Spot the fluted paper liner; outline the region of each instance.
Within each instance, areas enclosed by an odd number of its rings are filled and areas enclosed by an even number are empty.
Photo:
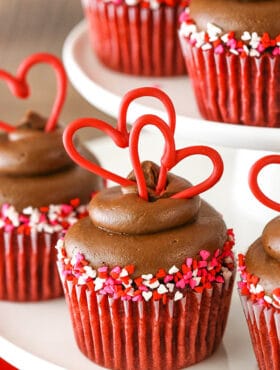
[[[226,52],[219,54],[215,53],[213,48],[206,51],[191,45],[185,37],[181,36],[180,39],[185,61],[195,94],[198,107],[202,116],[206,119],[231,123],[241,123],[247,125],[274,127],[280,127],[279,94],[280,66],[280,56],[273,56],[268,52],[257,58],[256,57],[235,55],[231,53]]]
[[[114,70],[134,75],[157,76],[168,76],[185,74],[185,65],[181,50],[177,33],[178,31],[178,18],[184,7],[162,5],[157,9],[144,8],[139,5],[129,6],[125,4],[116,4],[102,0],[88,0],[83,2],[85,12],[88,22],[90,39],[92,47],[97,56],[104,65]]]
[[[111,298],[106,295],[101,295],[83,285],[78,285],[72,280],[65,279],[61,270],[61,275],[66,299],[70,311],[75,338],[79,348],[88,358],[100,365],[111,369],[130,370],[164,370],[179,369],[198,362],[211,355],[216,349],[220,343],[225,329],[230,303],[234,276],[226,278],[226,283],[214,283],[212,288],[206,290],[201,294],[188,290],[184,298],[178,301],[168,298],[166,305],[161,301],[150,300],[136,302]]]
[[[9,232],[1,230],[0,233],[0,300],[19,301],[37,301],[59,297],[63,295],[63,291],[56,265],[57,257],[57,253],[54,247],[59,237],[61,237],[61,233],[56,233],[50,234],[31,230],[30,235],[20,234],[15,230]]]
[[[263,305],[253,302],[245,296],[239,293],[240,297],[247,322],[253,347],[258,363],[260,370],[280,370],[280,313],[273,308],[268,308]]]

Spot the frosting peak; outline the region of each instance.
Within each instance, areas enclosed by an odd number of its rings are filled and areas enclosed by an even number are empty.
[[[166,188],[162,194],[156,195],[155,190],[160,168],[152,162],[148,161],[141,164],[144,172],[150,200],[148,202],[140,198],[137,192],[137,186],[121,187],[120,186],[107,189],[97,194],[92,200],[89,205],[89,212],[92,222],[98,227],[115,233],[136,234],[136,235],[153,233],[181,226],[194,220],[199,210],[200,204],[200,199],[198,196],[188,199],[171,199],[170,196],[192,185],[189,182],[173,174],[168,174],[167,179]],[[133,172],[128,176],[131,180],[135,180]]]
[[[280,261],[280,216],[278,216],[270,221],[265,227],[263,231],[261,240],[262,240],[263,247],[266,253],[271,257],[279,261]]]

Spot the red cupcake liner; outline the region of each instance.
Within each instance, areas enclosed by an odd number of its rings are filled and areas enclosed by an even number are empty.
[[[139,5],[131,6],[124,4],[116,4],[102,0],[89,0],[84,3],[84,10],[89,26],[89,34],[92,47],[100,61],[106,66],[117,71],[135,75],[152,76],[168,76],[181,75],[186,73],[185,65],[180,46],[178,35],[178,18],[184,7],[178,5],[170,7],[163,4],[157,9],[144,8]]]
[[[260,370],[276,370],[280,369],[280,312],[273,308],[268,308],[258,303],[254,303],[245,296],[240,294],[239,291],[241,301],[247,322],[253,347],[258,363]]]
[[[57,240],[61,237],[61,233],[56,233],[50,234],[31,230],[29,235],[18,233],[16,229],[12,231],[6,231],[0,230],[0,300],[19,301],[37,301],[60,297],[64,294],[56,265],[57,255],[55,247]]]
[[[280,55],[273,56],[267,51],[259,57],[241,56],[226,52],[219,54],[215,53],[214,49],[206,50],[192,46],[188,39],[181,35],[181,45],[189,75],[192,81],[198,107],[202,116],[208,120],[257,126],[276,127],[280,127]]]
[[[162,300],[138,301],[124,300],[111,298],[107,295],[101,295],[90,289],[85,285],[78,285],[75,281],[64,278],[61,270],[61,276],[63,283],[65,296],[70,312],[75,338],[78,346],[82,353],[97,364],[111,369],[132,370],[164,370],[179,369],[203,360],[212,354],[220,344],[226,324],[230,303],[234,277],[225,278],[225,283],[214,283],[212,289],[205,289],[203,293],[197,293],[188,289],[183,299],[175,301],[169,297],[165,305]]]

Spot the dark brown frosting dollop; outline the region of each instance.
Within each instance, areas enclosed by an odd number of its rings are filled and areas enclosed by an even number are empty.
[[[180,200],[172,199],[167,196],[190,186],[189,182],[174,175],[169,175],[165,192],[158,197],[154,197],[154,188],[157,178],[149,184],[150,202],[141,200],[137,194],[135,188],[131,192],[120,187],[114,187],[101,191],[91,202],[89,208],[90,216],[78,222],[69,229],[65,238],[65,247],[69,257],[78,252],[82,253],[95,269],[103,265],[111,267],[135,264],[135,276],[147,273],[156,273],[159,268],[170,269],[174,264],[180,267],[186,257],[195,257],[203,248],[212,252],[218,248],[222,248],[227,238],[227,229],[221,215],[208,204],[197,197],[187,200]],[[144,177],[152,179],[156,168],[152,165],[152,172]],[[119,221],[117,216],[119,212],[121,216]]]
[[[126,188],[116,187],[105,190],[96,195],[89,204],[89,214],[95,226],[118,233],[135,234],[147,234],[180,226],[195,219],[199,210],[200,204],[200,198],[197,196],[190,199],[172,199],[170,196],[191,186],[189,182],[179,177],[172,174],[168,174],[166,188],[160,195],[156,195],[155,191],[159,173],[159,167],[150,161],[142,162],[142,167],[146,182],[149,196],[148,202],[139,197],[136,185]],[[135,181],[135,177],[132,172],[127,178]]]
[[[37,207],[50,204],[57,204],[66,203],[75,198],[80,198],[82,203],[88,203],[91,193],[102,188],[102,181],[96,176],[76,166],[68,156],[63,146],[62,139],[63,128],[59,127],[48,133],[44,131],[46,119],[33,112],[29,112],[24,119],[20,122],[15,131],[8,133],[4,133],[0,135],[0,205],[4,203],[8,203],[14,206],[19,211],[28,206]],[[91,160],[96,162],[96,158],[82,146],[81,151]]]
[[[280,34],[280,0],[196,0],[190,2],[190,15],[195,21],[199,29],[206,31],[208,22],[216,25],[226,32],[234,31],[239,38],[246,31],[251,32],[249,33],[256,32],[260,35],[266,32],[273,38]]]
[[[280,215],[269,222],[264,229],[261,237],[256,240],[250,247],[246,255],[246,263],[247,271],[259,277],[260,279],[260,283],[264,288],[266,292],[271,294],[274,288],[280,288]]]

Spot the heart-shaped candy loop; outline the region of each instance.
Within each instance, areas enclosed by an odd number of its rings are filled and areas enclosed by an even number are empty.
[[[172,167],[175,160],[175,144],[173,135],[172,131],[168,125],[160,117],[153,115],[143,115],[137,119],[133,125],[130,135],[129,142],[130,157],[133,167],[138,189],[139,196],[144,200],[148,200],[148,193],[144,175],[142,169],[139,156],[138,148],[140,133],[144,126],[149,125],[153,125],[157,127],[162,133],[165,139],[165,148],[164,153],[161,159],[162,164],[156,189],[156,193],[159,191],[157,190],[163,186],[160,184],[166,184],[166,177],[167,173],[166,168],[168,166]]]
[[[252,192],[257,199],[263,204],[270,208],[279,212],[280,210],[280,203],[277,202],[272,200],[266,196],[260,188],[258,182],[258,176],[261,170],[268,165],[273,164],[280,164],[280,155],[268,155],[261,158],[257,161],[254,164],[251,168],[249,174],[249,186]]]
[[[224,168],[223,161],[219,153],[214,149],[210,147],[206,146],[190,146],[192,147],[187,147],[176,151],[176,159],[174,164],[167,169],[169,170],[177,164],[184,159],[193,155],[201,155],[206,156],[212,161],[213,165],[213,170],[209,177],[205,180],[198,184],[184,190],[178,193],[173,195],[171,198],[177,199],[190,198],[195,196],[209,189],[217,183],[221,177],[223,173]]]
[[[56,125],[66,97],[67,81],[67,77],[62,62],[55,56],[48,53],[37,53],[27,57],[19,66],[15,77],[4,70],[0,70],[0,79],[4,80],[13,94],[17,97],[22,98],[27,98],[30,93],[27,78],[28,73],[33,66],[40,63],[45,63],[49,64],[54,68],[56,75],[57,87],[57,91],[52,110],[45,127],[45,131],[48,132],[53,131]],[[0,128],[7,132],[13,132],[16,128],[8,123],[0,121]]]
[[[118,183],[123,186],[135,185],[136,184],[132,181],[122,177],[102,168],[96,164],[91,162],[81,155],[76,149],[74,144],[73,139],[75,132],[82,128],[88,127],[95,128],[104,132],[113,139],[114,143],[119,147],[123,148],[128,146],[128,135],[125,127],[123,127],[124,132],[114,128],[110,125],[102,120],[89,118],[82,118],[75,121],[68,125],[63,134],[63,142],[66,150],[71,158],[78,164],[89,171],[99,175],[106,179]]]
[[[175,130],[176,122],[176,115],[173,103],[172,102],[168,95],[161,90],[157,88],[151,87],[141,87],[132,90],[126,93],[122,99],[120,107],[118,122],[120,126],[126,126],[127,122],[127,113],[130,103],[138,98],[145,97],[152,97],[156,98],[161,101],[165,108],[168,116],[168,124],[173,134],[174,134]]]

